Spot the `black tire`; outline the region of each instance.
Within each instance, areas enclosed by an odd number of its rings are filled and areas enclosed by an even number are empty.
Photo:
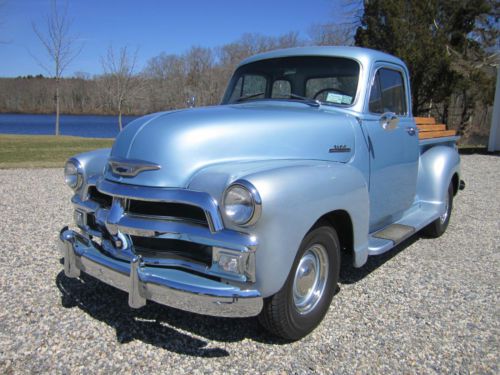
[[[452,183],[450,183],[447,192],[448,205],[447,210],[445,215],[437,219],[423,229],[422,233],[426,236],[432,238],[436,238],[441,236],[446,230],[448,226],[450,219],[453,206],[453,201],[454,191]]]
[[[294,341],[302,338],[312,332],[322,320],[327,312],[334,294],[336,292],[340,268],[340,246],[336,231],[326,223],[321,223],[313,228],[303,239],[286,282],[279,292],[265,300],[263,309],[259,316],[259,320],[264,327],[273,334],[287,340]],[[299,291],[300,286],[296,287],[294,283],[299,265],[306,258],[310,259],[310,255],[319,250],[320,254],[326,254],[328,261],[328,267],[325,261],[323,270],[328,270],[325,280],[319,284],[324,285],[317,300],[306,306],[297,306],[297,295],[294,290]],[[303,277],[299,280],[303,280],[309,276],[307,272]],[[305,268],[302,263],[302,270]],[[316,259],[326,259],[320,257]],[[297,285],[301,284],[298,280]]]

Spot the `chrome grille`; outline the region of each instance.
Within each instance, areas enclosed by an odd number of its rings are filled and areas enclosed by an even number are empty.
[[[184,221],[188,221],[203,226],[208,227],[207,216],[202,208],[192,205],[184,203],[151,201],[132,199],[124,199],[124,205],[125,213],[134,216],[144,217],[161,220]],[[94,186],[90,186],[88,190],[88,195],[89,199],[97,203],[103,208],[110,208],[113,200],[113,196],[102,193]]]

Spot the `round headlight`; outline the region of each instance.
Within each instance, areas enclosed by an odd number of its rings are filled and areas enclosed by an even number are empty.
[[[68,186],[76,191],[80,187],[83,181],[83,175],[82,177],[81,169],[75,160],[69,160],[66,164],[64,169],[65,181]]]
[[[234,223],[238,225],[252,225],[257,221],[260,215],[261,203],[259,194],[253,185],[246,181],[238,181],[226,189],[223,200],[225,216]]]

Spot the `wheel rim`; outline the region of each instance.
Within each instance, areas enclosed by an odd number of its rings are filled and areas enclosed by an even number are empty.
[[[445,206],[445,211],[440,217],[440,223],[443,224],[445,223],[449,215],[449,195],[448,191],[446,195]]]
[[[321,298],[324,292],[328,275],[328,256],[325,247],[320,244],[314,244],[306,251],[300,260],[296,270],[293,285],[293,298],[296,309],[301,314],[306,314],[313,310]]]

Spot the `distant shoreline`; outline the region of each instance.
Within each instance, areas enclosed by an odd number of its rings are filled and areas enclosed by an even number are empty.
[[[100,113],[87,113],[73,112],[75,113],[69,112],[61,112],[60,115],[63,116],[99,116],[114,117],[118,117],[118,114]],[[57,114],[54,112],[4,112],[0,111],[0,115],[49,115],[54,116]],[[148,114],[148,112],[143,113],[132,113],[122,114],[123,117],[139,117]]]

